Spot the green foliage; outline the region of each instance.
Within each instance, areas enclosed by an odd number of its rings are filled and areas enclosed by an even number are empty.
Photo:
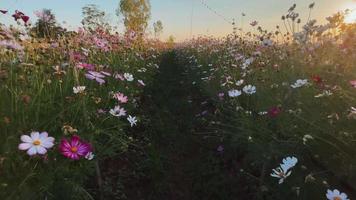
[[[55,16],[50,9],[43,9],[39,11],[36,12],[38,19],[34,26],[31,29],[32,34],[39,38],[52,38],[52,39],[57,37],[64,32],[63,28],[59,26],[56,20]]]
[[[124,22],[126,29],[127,32],[134,31],[140,38],[144,34],[148,24],[148,20],[150,19],[151,11],[150,3],[149,0],[120,0],[119,7],[117,10],[117,14],[118,16],[122,15],[124,19]]]
[[[89,4],[82,8],[82,10],[83,18],[81,23],[87,30],[94,31],[97,29],[109,30],[110,28],[110,26],[108,22],[106,14],[104,11],[100,10],[98,6],[94,4]]]
[[[162,21],[158,20],[156,23],[155,21],[153,25],[154,29],[155,37],[158,38],[163,31],[163,25]]]

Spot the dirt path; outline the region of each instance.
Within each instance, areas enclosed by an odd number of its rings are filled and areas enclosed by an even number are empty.
[[[195,131],[202,128],[196,116],[202,109],[200,105],[204,98],[197,87],[192,84],[193,80],[185,71],[187,66],[182,66],[177,59],[176,53],[170,52],[165,55],[160,66],[160,72],[157,76],[154,83],[148,88],[146,92],[150,98],[147,103],[148,113],[151,119],[148,130],[151,143],[150,150],[151,172],[154,188],[151,195],[155,198],[178,199],[199,199],[196,190],[199,190],[198,182],[203,172],[198,165],[203,162],[213,150],[203,144],[201,138],[195,135]]]

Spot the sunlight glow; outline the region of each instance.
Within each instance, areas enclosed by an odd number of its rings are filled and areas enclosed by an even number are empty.
[[[356,10],[351,11],[349,14],[348,13],[345,17],[344,22],[347,23],[356,23]]]

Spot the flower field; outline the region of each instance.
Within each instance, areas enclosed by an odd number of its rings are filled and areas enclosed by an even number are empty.
[[[141,35],[131,30],[123,34],[100,27],[93,29],[82,27],[75,31],[55,30],[55,36],[39,28],[33,29],[28,16],[20,11],[0,10],[0,15],[7,16],[17,22],[16,26],[1,24],[0,31],[0,154],[0,199],[12,200],[33,199],[256,199],[318,199],[343,200],[356,199],[356,23],[344,23],[345,13],[341,12],[327,18],[327,24],[320,24],[311,19],[299,27],[298,16],[293,5],[282,19],[286,28],[278,27],[274,30],[266,30],[255,21],[249,24],[253,31],[249,32],[234,33],[221,38],[204,36],[193,38],[182,42],[162,41]],[[36,12],[39,22],[48,21],[51,16],[42,12]]]

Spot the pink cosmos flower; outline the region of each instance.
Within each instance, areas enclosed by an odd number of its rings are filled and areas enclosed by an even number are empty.
[[[26,25],[29,20],[29,16],[24,16],[26,15],[22,16],[21,17],[21,18],[24,22]]]
[[[122,93],[118,92],[118,93],[113,94],[113,98],[117,100],[121,103],[127,103],[128,101],[128,97],[126,96]]]
[[[268,116],[272,118],[277,117],[281,112],[282,110],[278,107],[277,106],[270,108],[268,111]]]
[[[17,10],[15,10],[15,12],[12,16],[15,20],[16,21],[20,19],[22,19],[25,24],[26,25],[29,20],[29,16],[25,15],[24,13]]]
[[[86,75],[85,73],[86,78],[91,79],[89,80],[94,80],[100,84],[101,85],[105,83],[105,81],[106,80],[102,79],[106,77],[102,74],[98,72],[93,71],[89,71]]]
[[[66,139],[62,139],[61,143],[60,144],[59,149],[62,155],[73,160],[78,160],[83,157],[85,157],[88,153],[92,152],[92,148],[90,144],[81,140],[79,136],[74,135],[69,141]]]
[[[222,100],[224,99],[225,94],[222,92],[218,94],[219,99]]]
[[[125,80],[124,76],[121,74],[115,74],[114,77],[116,79],[123,81]]]
[[[352,87],[356,88],[356,80],[352,80],[348,82],[352,85]]]
[[[15,12],[12,16],[15,20],[16,21],[20,19],[21,19],[22,15],[23,17],[24,15],[25,14],[17,10],[15,10]]]
[[[145,86],[145,82],[144,84],[143,80],[138,80],[138,82],[141,86]]]
[[[108,45],[108,41],[107,40],[95,37],[94,40],[95,45],[100,49],[104,51],[108,51],[109,49]]]
[[[83,63],[79,62],[81,63],[79,63],[75,66],[80,69],[93,70],[94,70],[94,65],[93,64]]]

